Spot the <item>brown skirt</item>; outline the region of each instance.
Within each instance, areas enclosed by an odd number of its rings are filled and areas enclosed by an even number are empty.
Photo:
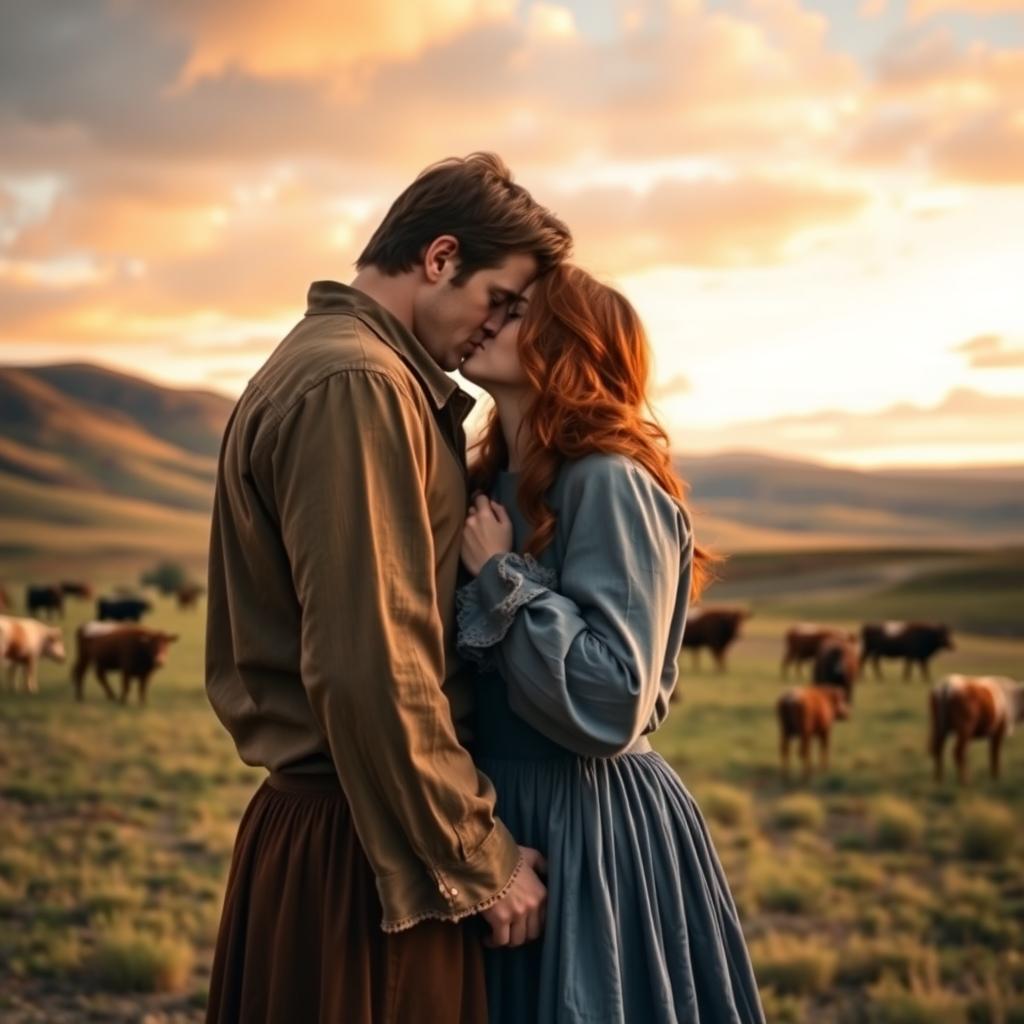
[[[428,920],[394,935],[381,931],[382,912],[371,867],[357,839],[347,802],[334,776],[273,774],[257,790],[243,816],[236,839],[214,959],[206,1021],[215,1024],[485,1024],[487,1017],[482,948],[478,921],[473,918],[458,924]]]

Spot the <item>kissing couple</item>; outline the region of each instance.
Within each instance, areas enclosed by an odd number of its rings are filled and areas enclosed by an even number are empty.
[[[245,763],[268,769],[238,828],[216,947],[207,1014],[208,1024],[762,1024],[764,1018],[735,904],[700,810],[675,772],[648,741],[668,714],[688,608],[708,579],[714,557],[698,544],[664,433],[647,412],[649,349],[641,320],[623,295],[570,262],[571,231],[516,183],[500,157],[480,153],[431,165],[397,198],[360,255],[352,282],[314,281],[303,317],[248,383],[229,420],[219,458],[209,562],[206,681],[209,700]],[[464,421],[474,401],[448,374],[457,370],[494,400],[489,420],[467,459]]]

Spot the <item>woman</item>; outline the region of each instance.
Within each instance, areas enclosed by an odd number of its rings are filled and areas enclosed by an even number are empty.
[[[538,280],[510,312],[505,327],[466,358],[461,372],[492,395],[496,406],[473,466],[473,483],[479,491],[467,518],[462,555],[473,580],[459,590],[459,650],[479,665],[475,758],[497,789],[499,814],[520,843],[539,849],[547,861],[548,900],[544,933],[539,941],[486,954],[491,1024],[684,1024],[749,1024],[764,1020],[737,912],[702,816],[676,775],[645,738],[664,720],[674,686],[687,606],[707,578],[711,557],[694,543],[681,484],[672,471],[664,433],[644,415],[649,352],[639,317],[621,295],[570,265]]]

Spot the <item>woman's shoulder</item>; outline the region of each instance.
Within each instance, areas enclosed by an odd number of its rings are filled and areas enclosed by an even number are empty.
[[[566,461],[560,469],[557,484],[567,492],[600,491],[613,494],[639,492],[663,495],[668,501],[675,501],[640,463],[623,454],[595,452],[576,460]]]
[[[635,479],[639,473],[648,478],[645,470],[637,463],[625,455],[614,453],[595,452],[578,459],[564,462],[559,472],[557,484],[564,489],[577,490],[598,485],[622,485]]]
[[[564,510],[571,512],[574,508],[589,507],[609,511],[616,506],[641,507],[654,513],[660,519],[674,522],[684,535],[690,532],[689,517],[683,505],[665,490],[642,465],[625,455],[614,453],[593,453],[577,460],[567,461],[560,471],[556,487]]]

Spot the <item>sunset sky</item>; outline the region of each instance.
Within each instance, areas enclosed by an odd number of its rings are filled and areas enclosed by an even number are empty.
[[[249,0],[0,0],[0,364],[85,359],[159,379],[235,393],[302,312],[310,280],[351,278],[354,258],[391,200],[423,166],[443,156],[493,148],[505,157],[522,183],[572,225],[579,261],[621,287],[644,315],[656,356],[656,405],[680,452],[749,447],[849,465],[1024,462],[1024,0],[672,0],[668,2],[518,2],[514,0],[397,0],[373,3]]]

